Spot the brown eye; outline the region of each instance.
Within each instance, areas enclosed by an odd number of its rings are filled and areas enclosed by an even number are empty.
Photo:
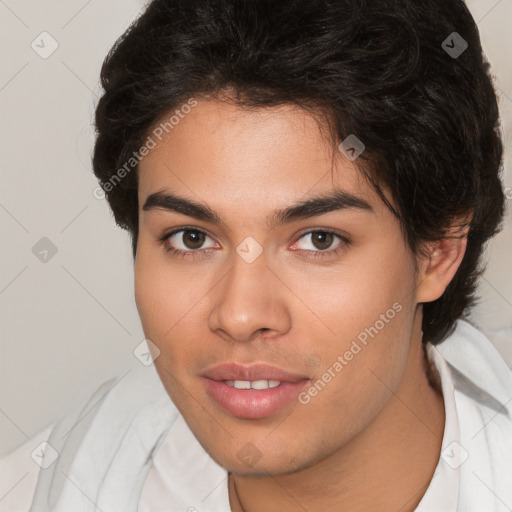
[[[205,234],[201,232],[197,231],[189,230],[183,230],[182,240],[185,246],[189,249],[199,249],[204,243],[205,238]]]
[[[310,258],[318,258],[334,256],[347,248],[350,244],[349,240],[344,236],[328,230],[317,229],[305,233],[293,244],[292,249],[308,253]],[[338,243],[335,243],[337,239]]]
[[[202,251],[214,248],[216,247],[215,242],[204,232],[198,229],[182,228],[162,237],[161,241],[168,252],[193,255]],[[204,245],[208,243],[206,239],[210,239],[210,245]]]
[[[323,250],[329,249],[332,244],[334,237],[333,233],[327,232],[317,231],[312,234],[311,240],[316,249]]]

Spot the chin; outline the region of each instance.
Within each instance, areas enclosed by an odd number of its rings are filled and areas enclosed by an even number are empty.
[[[253,478],[266,477],[277,477],[292,474],[305,469],[318,463],[315,456],[305,461],[304,454],[291,455],[289,449],[284,453],[280,454],[279,451],[270,446],[262,449],[252,459],[246,455],[245,461],[243,449],[227,453],[223,449],[222,453],[212,453],[211,450],[207,450],[212,458],[221,466],[228,471],[240,476]],[[272,454],[271,456],[265,455],[266,450]],[[246,446],[252,446],[249,441]],[[247,455],[248,450],[244,451]]]

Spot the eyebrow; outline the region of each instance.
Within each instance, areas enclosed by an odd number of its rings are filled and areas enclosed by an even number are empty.
[[[340,189],[333,189],[328,194],[307,199],[282,209],[277,209],[268,217],[267,222],[269,229],[292,222],[296,220],[309,218],[336,211],[347,210],[356,210],[373,213],[373,208],[366,200]],[[143,212],[157,209],[180,213],[200,220],[227,227],[226,223],[217,213],[207,206],[185,198],[164,191],[160,191],[148,195],[142,208]]]

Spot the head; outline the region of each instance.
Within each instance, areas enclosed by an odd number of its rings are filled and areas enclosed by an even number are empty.
[[[379,414],[388,396],[364,368],[382,367],[396,387],[407,370],[408,355],[413,345],[440,344],[475,303],[483,246],[499,229],[505,203],[500,178],[502,152],[496,97],[475,24],[463,1],[431,0],[415,5],[405,0],[387,1],[385,11],[376,3],[321,0],[311,2],[214,0],[208,1],[154,0],[113,47],[101,68],[104,93],[96,109],[97,139],[92,163],[118,225],[132,234],[136,299],[145,335],[161,350],[155,364],[167,391],[200,441],[225,467],[237,467],[229,436],[254,441],[269,454],[267,469],[307,465],[349,441]],[[337,375],[315,400],[294,406],[291,416],[270,438],[266,436],[277,416],[250,422],[224,414],[206,396],[202,376],[211,365],[227,361],[262,361],[289,369],[316,382],[330,369]],[[455,59],[441,45],[455,31],[468,43],[468,48]]]

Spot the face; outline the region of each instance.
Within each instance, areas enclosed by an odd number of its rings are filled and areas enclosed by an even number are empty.
[[[309,467],[347,445],[379,415],[389,399],[389,390],[377,376],[384,376],[391,390],[398,386],[406,370],[416,307],[414,259],[406,244],[397,220],[343,152],[333,152],[313,116],[293,106],[245,111],[231,104],[201,100],[139,164],[139,233],[135,269],[136,302],[146,337],[161,350],[154,363],[166,390],[200,443],[220,465],[238,474],[282,474]],[[279,386],[263,389],[238,389],[231,386],[246,387],[249,379],[255,388],[281,382]],[[247,464],[246,456],[259,461],[252,468]]]

